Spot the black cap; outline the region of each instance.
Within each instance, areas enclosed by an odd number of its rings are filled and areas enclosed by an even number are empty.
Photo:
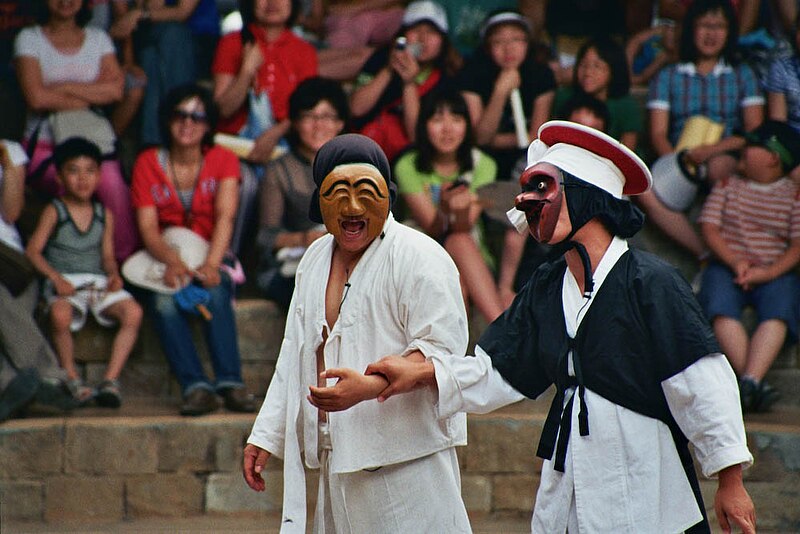
[[[745,138],[748,145],[760,146],[765,148],[778,155],[784,172],[789,172],[795,168],[800,162],[800,133],[784,122],[772,120],[765,120],[759,127],[752,131],[745,134]]]

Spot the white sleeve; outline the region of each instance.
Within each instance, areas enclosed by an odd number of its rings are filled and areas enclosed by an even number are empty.
[[[86,31],[92,33],[91,37],[94,44],[93,48],[101,57],[110,54],[116,54],[116,50],[113,42],[109,35],[103,30],[99,28],[87,27]]]
[[[678,374],[662,382],[662,387],[671,412],[682,431],[693,445],[704,476],[709,477],[730,466],[740,464],[745,469],[752,464],[753,458],[747,446],[736,377],[725,356],[720,353],[702,358]]]
[[[439,397],[438,402],[438,414],[440,418],[446,418],[458,412],[479,413],[486,413],[521,400],[526,397],[510,385],[493,366],[490,358],[480,346],[476,346],[474,357],[435,355],[430,358],[434,366]]]
[[[14,41],[14,57],[19,57],[26,56],[38,58],[41,53],[41,40],[38,35],[37,27],[28,27],[19,32]]]

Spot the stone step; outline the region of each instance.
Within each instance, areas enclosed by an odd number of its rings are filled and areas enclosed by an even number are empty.
[[[12,522],[45,522],[55,524],[75,522],[108,522],[148,518],[223,515],[273,514],[280,509],[282,494],[281,462],[272,458],[268,465],[266,493],[258,494],[247,489],[240,474],[241,452],[254,416],[221,412],[201,418],[184,418],[174,415],[174,409],[154,399],[137,399],[126,402],[119,411],[87,408],[65,417],[34,413],[26,419],[11,420],[0,426],[0,525]],[[491,414],[469,417],[469,446],[459,449],[464,499],[471,514],[526,514],[532,507],[542,465],[534,456],[549,401],[524,401]],[[756,504],[760,526],[774,532],[800,532],[800,409],[782,408],[771,413],[747,416],[748,441],[757,463],[745,474],[747,487]],[[702,481],[707,506],[712,515],[714,481]],[[309,506],[314,505],[316,476],[309,472]]]

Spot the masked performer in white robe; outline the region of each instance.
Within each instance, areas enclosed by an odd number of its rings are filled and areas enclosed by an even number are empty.
[[[392,383],[378,400],[421,387],[438,391],[437,408],[442,417],[462,411],[485,413],[526,397],[536,398],[553,384],[557,389],[536,454],[545,459],[531,525],[533,533],[644,533],[709,532],[709,527],[687,443],[691,442],[703,474],[720,478],[714,506],[723,530],[732,522],[748,533],[755,532],[755,511],[742,482],[742,469],[753,462],[746,444],[736,379],[687,283],[673,268],[650,254],[628,247],[626,240],[642,227],[643,214],[623,196],[642,193],[651,186],[651,173],[637,156],[612,138],[586,127],[563,121],[552,121],[542,126],[528,153],[528,167],[519,180],[523,191],[515,200],[520,227],[526,227],[539,242],[560,245],[564,256],[541,265],[507,311],[480,337],[474,359],[434,354],[424,362],[390,356],[369,367],[367,373],[380,373]]]
[[[244,478],[254,490],[264,490],[263,468],[270,454],[284,459],[284,506],[281,532],[305,532],[306,497],[303,458],[307,467],[320,469],[320,480],[314,524],[314,532],[349,533],[470,532],[470,526],[460,491],[460,479],[455,446],[466,444],[466,421],[463,412],[440,418],[434,408],[435,392],[422,389],[381,404],[373,399],[345,411],[329,414],[306,401],[310,386],[325,398],[326,384],[338,381],[342,384],[327,401],[335,403],[342,390],[358,399],[372,399],[389,384],[383,377],[363,375],[365,368],[382,354],[402,354],[420,361],[438,354],[465,354],[468,340],[467,323],[456,267],[446,252],[432,239],[395,221],[389,210],[396,194],[387,159],[376,143],[361,135],[349,134],[332,139],[317,152],[312,173],[317,186],[310,208],[310,219],[324,223],[329,233],[312,244],[301,260],[276,370],[244,452]]]

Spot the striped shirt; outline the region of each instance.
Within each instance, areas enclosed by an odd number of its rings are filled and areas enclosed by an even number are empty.
[[[800,188],[790,179],[785,177],[769,184],[758,183],[734,176],[715,184],[705,203],[698,221],[718,226],[722,236],[730,248],[748,260],[762,266],[771,264],[786,251],[791,241],[800,239]]]
[[[721,60],[708,75],[697,74],[695,63],[682,63],[664,67],[651,82],[647,109],[669,111],[669,130],[668,137],[672,145],[676,144],[686,121],[692,116],[701,115],[724,125],[723,137],[727,137],[743,127],[741,110],[746,107],[764,104],[764,98],[760,91],[757,79],[752,69],[744,63],[733,67]]]

